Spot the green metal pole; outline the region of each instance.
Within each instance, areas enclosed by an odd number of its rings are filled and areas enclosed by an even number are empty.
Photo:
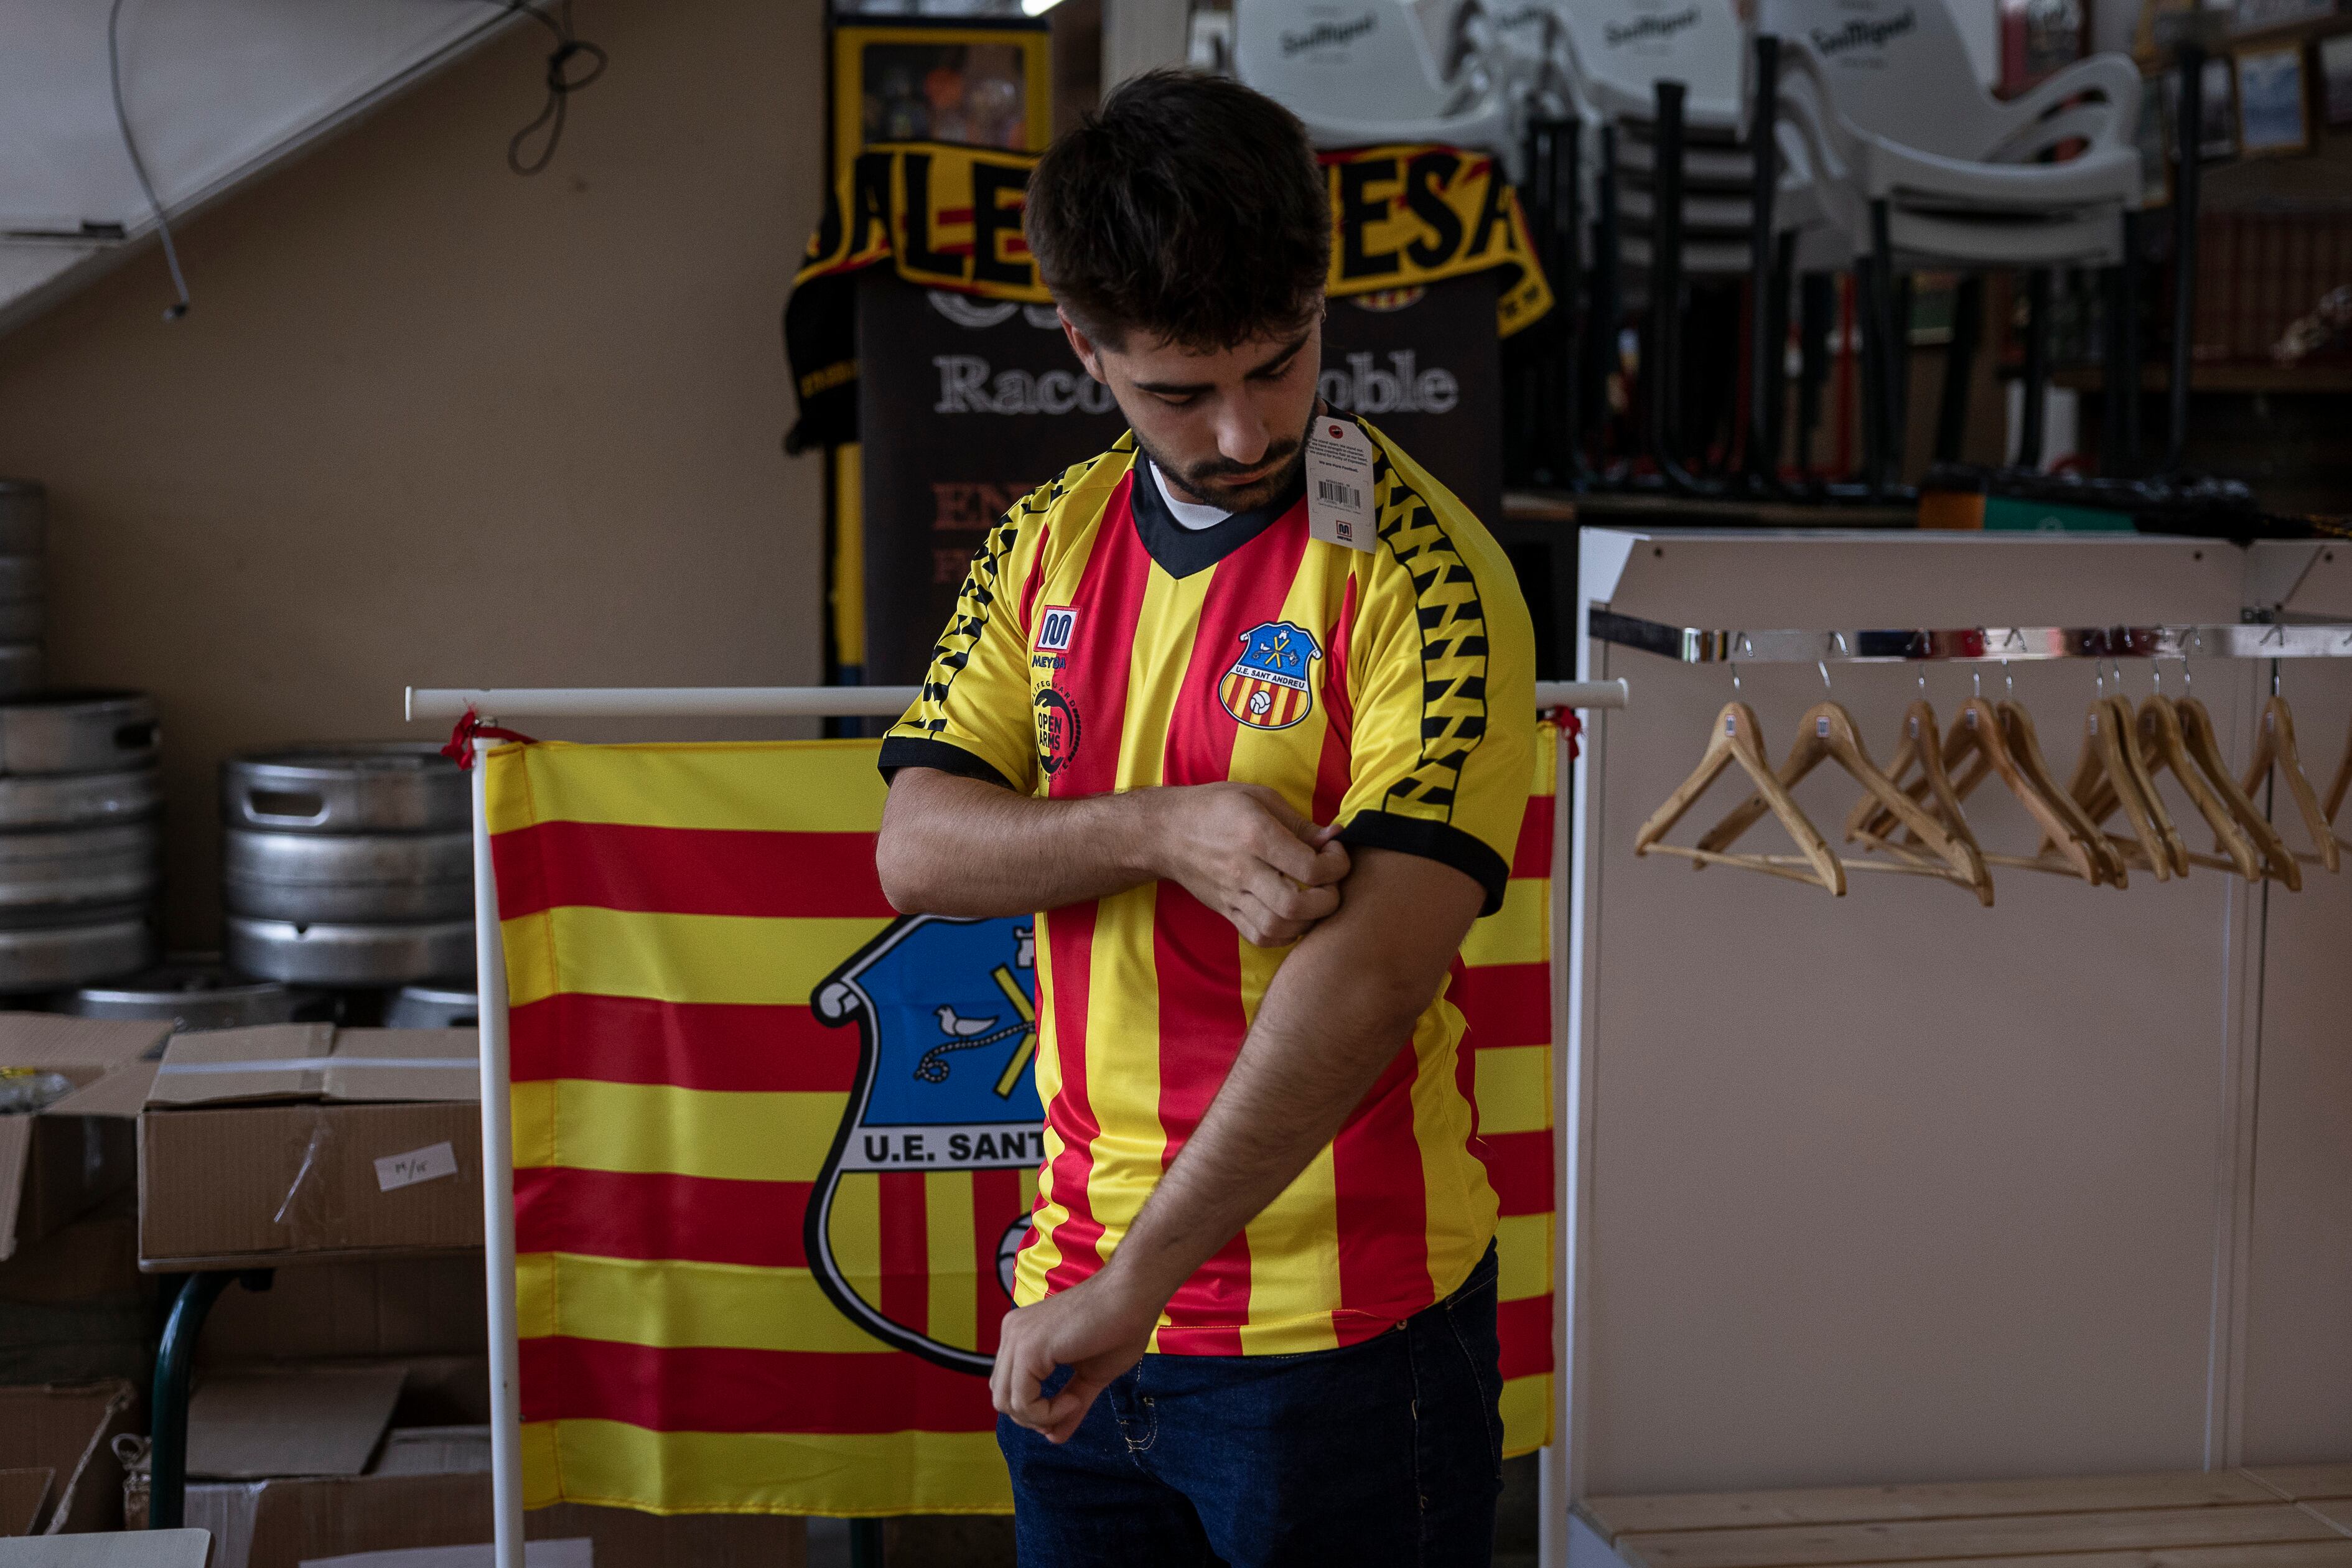
[[[190,1275],[182,1281],[169,1311],[160,1341],[152,1384],[151,1473],[149,1529],[160,1530],[184,1527],[188,1405],[193,1351],[205,1321],[217,1297],[237,1275],[229,1271],[211,1271]]]

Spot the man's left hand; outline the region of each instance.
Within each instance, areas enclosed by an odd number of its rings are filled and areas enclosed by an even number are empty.
[[[1109,1268],[1032,1306],[1017,1309],[1003,1319],[1000,1342],[990,1381],[994,1409],[1059,1445],[1074,1435],[1097,1394],[1143,1356],[1164,1303],[1129,1290],[1116,1268]],[[1049,1399],[1042,1394],[1042,1384],[1061,1365],[1073,1368],[1069,1382]]]

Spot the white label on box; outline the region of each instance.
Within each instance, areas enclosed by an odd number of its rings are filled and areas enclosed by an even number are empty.
[[[374,1162],[380,1191],[386,1192],[458,1173],[458,1166],[452,1143],[444,1142],[408,1152],[378,1158]]]

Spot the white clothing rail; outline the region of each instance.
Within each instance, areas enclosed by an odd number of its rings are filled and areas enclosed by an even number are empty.
[[[481,1125],[496,1568],[524,1568],[515,1255],[508,990],[486,799],[484,756],[498,742],[478,735],[473,739],[472,822],[482,1111]],[[833,688],[406,689],[405,711],[410,721],[460,720],[470,710],[484,719],[897,716],[913,703],[918,687],[836,687]],[[1623,709],[1628,701],[1627,681],[1619,679],[1601,681],[1539,681],[1535,685],[1538,709]],[[1555,845],[1555,901],[1565,890],[1562,837]],[[1555,910],[1555,939],[1568,928]]]
[[[469,709],[487,719],[563,718],[798,717],[896,717],[913,704],[920,689],[912,686],[839,687],[581,689],[406,689],[405,715],[411,721],[461,719]],[[1623,709],[1628,694],[1625,680],[1537,682],[1536,700],[1538,709]]]

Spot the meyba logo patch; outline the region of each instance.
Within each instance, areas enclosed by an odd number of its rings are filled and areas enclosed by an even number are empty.
[[[1220,680],[1219,698],[1227,713],[1244,726],[1268,731],[1286,729],[1307,718],[1313,709],[1312,668],[1323,653],[1314,636],[1306,629],[1286,620],[1263,623],[1240,635],[1242,655]]]
[[[1019,1173],[1038,1168],[1044,1154],[1043,1110],[1034,1077],[1037,1044],[1034,921],[1026,918],[963,920],[927,915],[900,918],[819,983],[810,1000],[820,1023],[859,1029],[859,1065],[844,1118],[807,1209],[803,1243],[813,1273],[834,1305],[878,1340],[946,1366],[984,1376],[992,1363],[982,1329],[1011,1309],[1013,1259],[1031,1228]],[[909,1202],[957,1245],[927,1247],[928,1259],[959,1256],[971,1261],[953,1279],[907,1278],[904,1264],[885,1264],[879,1228]]]
[[[1036,647],[1040,652],[1068,652],[1075,638],[1077,616],[1076,609],[1068,606],[1049,605],[1045,608],[1040,616]]]

